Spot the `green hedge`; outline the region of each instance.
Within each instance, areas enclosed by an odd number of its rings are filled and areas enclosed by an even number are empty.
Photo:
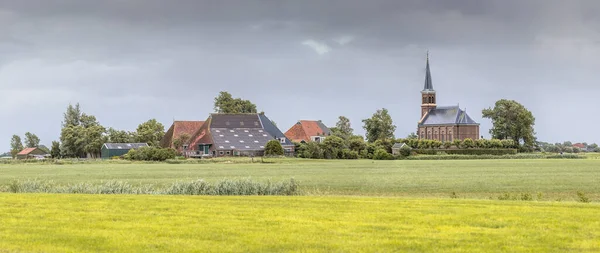
[[[517,149],[419,149],[414,151],[415,153],[423,155],[435,155],[439,154],[458,155],[497,155],[495,156],[502,155],[513,155],[517,154]]]
[[[534,154],[515,154],[511,155],[419,155],[415,156],[403,157],[398,156],[397,159],[412,160],[473,160],[496,159],[585,159],[585,156],[571,155],[556,155]]]

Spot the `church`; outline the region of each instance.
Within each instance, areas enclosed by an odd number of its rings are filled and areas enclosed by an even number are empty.
[[[427,56],[424,90],[421,91],[422,102],[421,107],[421,117],[418,123],[418,135],[419,139],[427,139],[438,140],[444,142],[449,142],[455,140],[462,140],[469,138],[474,140],[479,139],[479,123],[475,122],[465,111],[456,106],[437,106],[437,101],[436,92],[433,87],[429,63],[429,56]]]

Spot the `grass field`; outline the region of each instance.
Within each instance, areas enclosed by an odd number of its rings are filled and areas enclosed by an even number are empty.
[[[167,185],[178,180],[193,180],[201,178],[211,182],[227,178],[251,178],[255,180],[288,180],[293,177],[299,182],[301,189],[310,194],[323,195],[351,195],[425,197],[446,198],[454,191],[459,198],[494,199],[506,192],[518,194],[528,193],[537,198],[539,192],[543,200],[560,200],[571,201],[577,198],[576,192],[581,191],[594,201],[600,201],[600,159],[566,160],[499,160],[385,161],[357,160],[347,161],[308,160],[286,159],[266,164],[261,163],[245,164],[230,163],[208,164],[116,164],[108,163],[65,165],[22,164],[0,165],[0,185],[5,185],[16,179],[33,179],[52,180],[58,183],[68,183],[87,182],[98,183],[109,180],[122,180],[134,184],[146,184]]]
[[[356,197],[221,197],[127,195],[23,194],[5,194],[0,194],[0,252],[237,252],[475,252],[539,252],[600,251],[600,222],[596,217],[600,216],[600,206],[593,204],[544,202],[505,202],[481,200],[450,200]]]

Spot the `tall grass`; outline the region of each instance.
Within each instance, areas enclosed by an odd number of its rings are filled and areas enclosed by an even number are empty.
[[[298,184],[293,178],[288,181],[274,182],[269,181],[263,182],[254,181],[249,179],[232,180],[228,179],[211,183],[200,179],[193,181],[185,182],[181,181],[175,182],[166,187],[162,187],[153,185],[145,185],[135,186],[123,181],[114,181],[114,180],[99,184],[82,183],[62,185],[57,184],[52,181],[34,180],[14,181],[6,186],[0,188],[0,192],[25,193],[60,193],[83,194],[142,194],[165,195],[300,195]]]

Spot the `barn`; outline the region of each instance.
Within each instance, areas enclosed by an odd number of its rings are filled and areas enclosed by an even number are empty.
[[[142,147],[148,147],[148,143],[104,143],[101,149],[101,158],[104,159],[109,159],[112,157],[119,157],[124,155],[128,153],[131,149],[135,149],[136,150]]]
[[[18,153],[16,157],[21,160],[23,159],[42,158],[49,154],[46,153],[46,152],[38,148],[27,148]]]

